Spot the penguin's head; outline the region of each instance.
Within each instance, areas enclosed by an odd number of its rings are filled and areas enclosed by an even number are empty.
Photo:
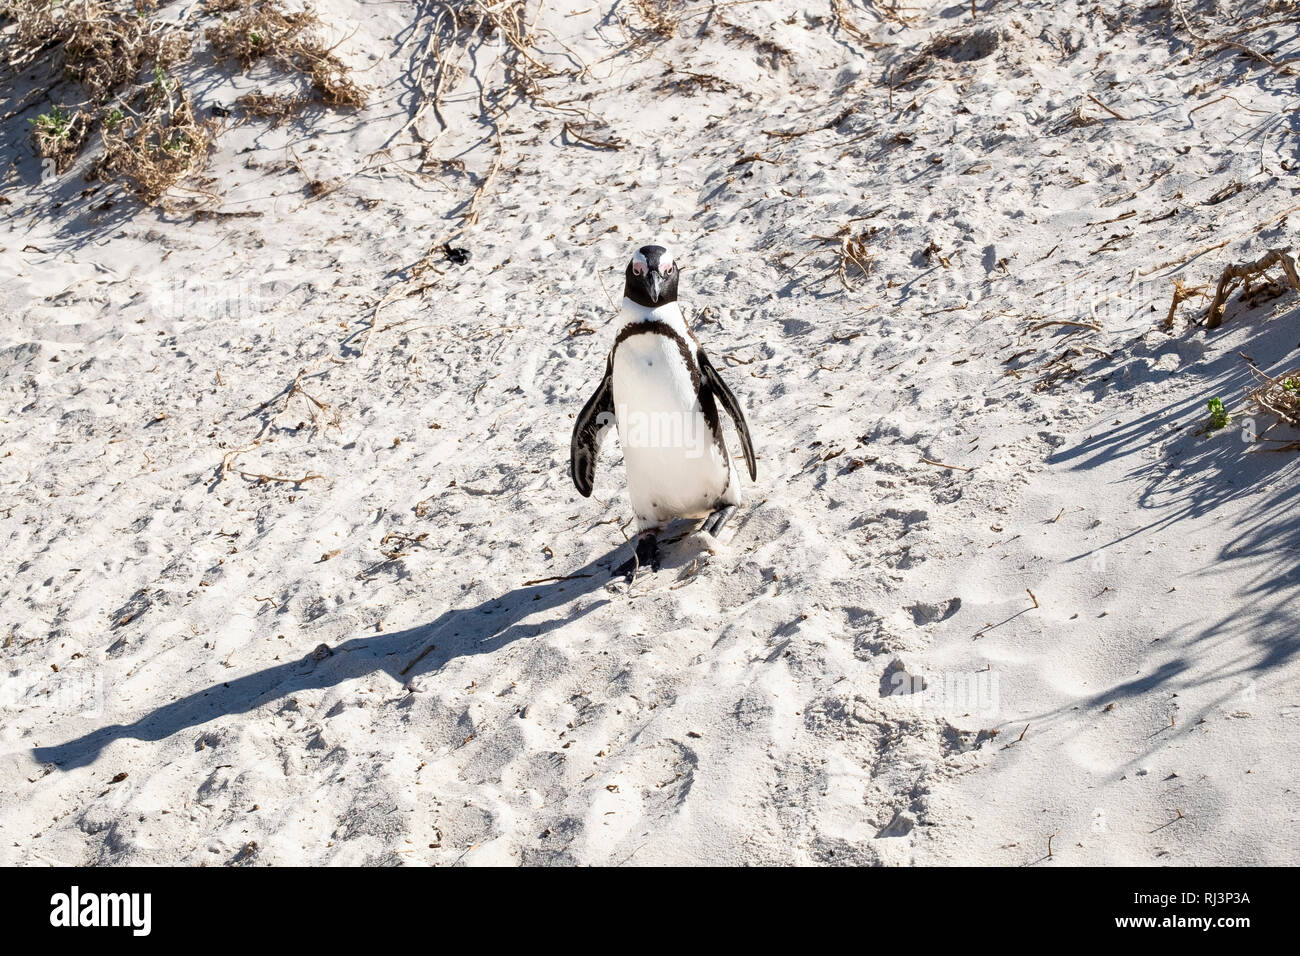
[[[661,245],[646,245],[638,249],[627,266],[624,296],[638,304],[651,309],[677,300],[679,266],[668,249]]]

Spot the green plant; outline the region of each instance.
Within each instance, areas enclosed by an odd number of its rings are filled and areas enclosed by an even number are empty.
[[[176,81],[168,78],[164,72],[161,65],[155,64],[153,73],[154,75],[154,84],[160,91],[165,93],[175,88]]]
[[[1289,378],[1282,383],[1282,387],[1285,391],[1293,393],[1300,392],[1300,379],[1293,378]]]
[[[37,133],[51,139],[61,139],[67,136],[70,130],[72,117],[67,111],[58,106],[54,106],[49,112],[38,116],[30,121],[36,128]]]
[[[188,139],[180,131],[172,131],[167,140],[161,144],[163,149],[169,152],[176,152],[180,150],[186,150],[190,146]]]
[[[1220,399],[1216,397],[1208,400],[1208,406],[1210,413],[1209,431],[1213,431],[1221,429],[1227,426],[1230,421],[1230,417]]]

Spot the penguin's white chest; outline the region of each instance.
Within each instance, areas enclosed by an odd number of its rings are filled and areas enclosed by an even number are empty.
[[[613,395],[619,435],[626,466],[630,499],[640,528],[655,527],[675,518],[704,517],[717,507],[732,483],[724,448],[720,446],[702,412],[690,370],[677,342],[667,335],[647,332],[626,337],[618,346],[614,356]]]

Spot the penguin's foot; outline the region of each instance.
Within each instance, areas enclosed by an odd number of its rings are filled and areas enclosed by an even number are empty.
[[[716,538],[729,520],[736,511],[736,505],[726,505],[712,512],[704,521],[700,530]]]
[[[654,572],[660,571],[661,566],[659,556],[657,535],[653,532],[643,532],[638,538],[635,552],[632,558],[613,571],[613,576],[624,576],[628,584],[632,582],[640,568],[647,566]]]

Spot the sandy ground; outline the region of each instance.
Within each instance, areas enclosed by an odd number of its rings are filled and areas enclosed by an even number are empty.
[[[1294,453],[1270,451],[1289,434],[1245,406],[1252,365],[1272,374],[1300,365],[1296,294],[1231,304],[1221,330],[1199,327],[1207,300],[1190,298],[1164,328],[1174,281],[1213,282],[1224,266],[1290,245],[1297,205],[1297,73],[1277,61],[1300,54],[1294,5],[1192,3],[917,3],[906,22],[855,3],[527,4],[532,71],[500,36],[454,30],[441,4],[326,1],[317,8],[372,100],[360,113],[315,109],[289,124],[227,118],[201,183],[207,216],[87,195],[78,169],[44,182],[27,133],[50,76],[28,71],[4,91],[0,313],[0,599],[3,609],[0,862],[35,864],[1295,863],[1300,805],[1291,768],[1300,717]],[[659,572],[628,587],[608,573],[628,556],[629,509],[616,439],[605,445],[593,499],[579,498],[567,473],[569,430],[611,346],[622,270],[635,246],[665,239],[683,266],[682,297],[698,335],[748,410],[760,477],[719,547],[683,533]],[[200,55],[184,69],[204,110],[279,81],[268,67],[235,77]],[[1194,39],[1228,34],[1246,14],[1267,22],[1247,38],[1274,62]],[[437,108],[429,108],[433,48],[450,64]],[[1234,420],[1208,434],[1206,400],[1219,395]],[[439,251],[447,239],[473,256],[458,266]]]

